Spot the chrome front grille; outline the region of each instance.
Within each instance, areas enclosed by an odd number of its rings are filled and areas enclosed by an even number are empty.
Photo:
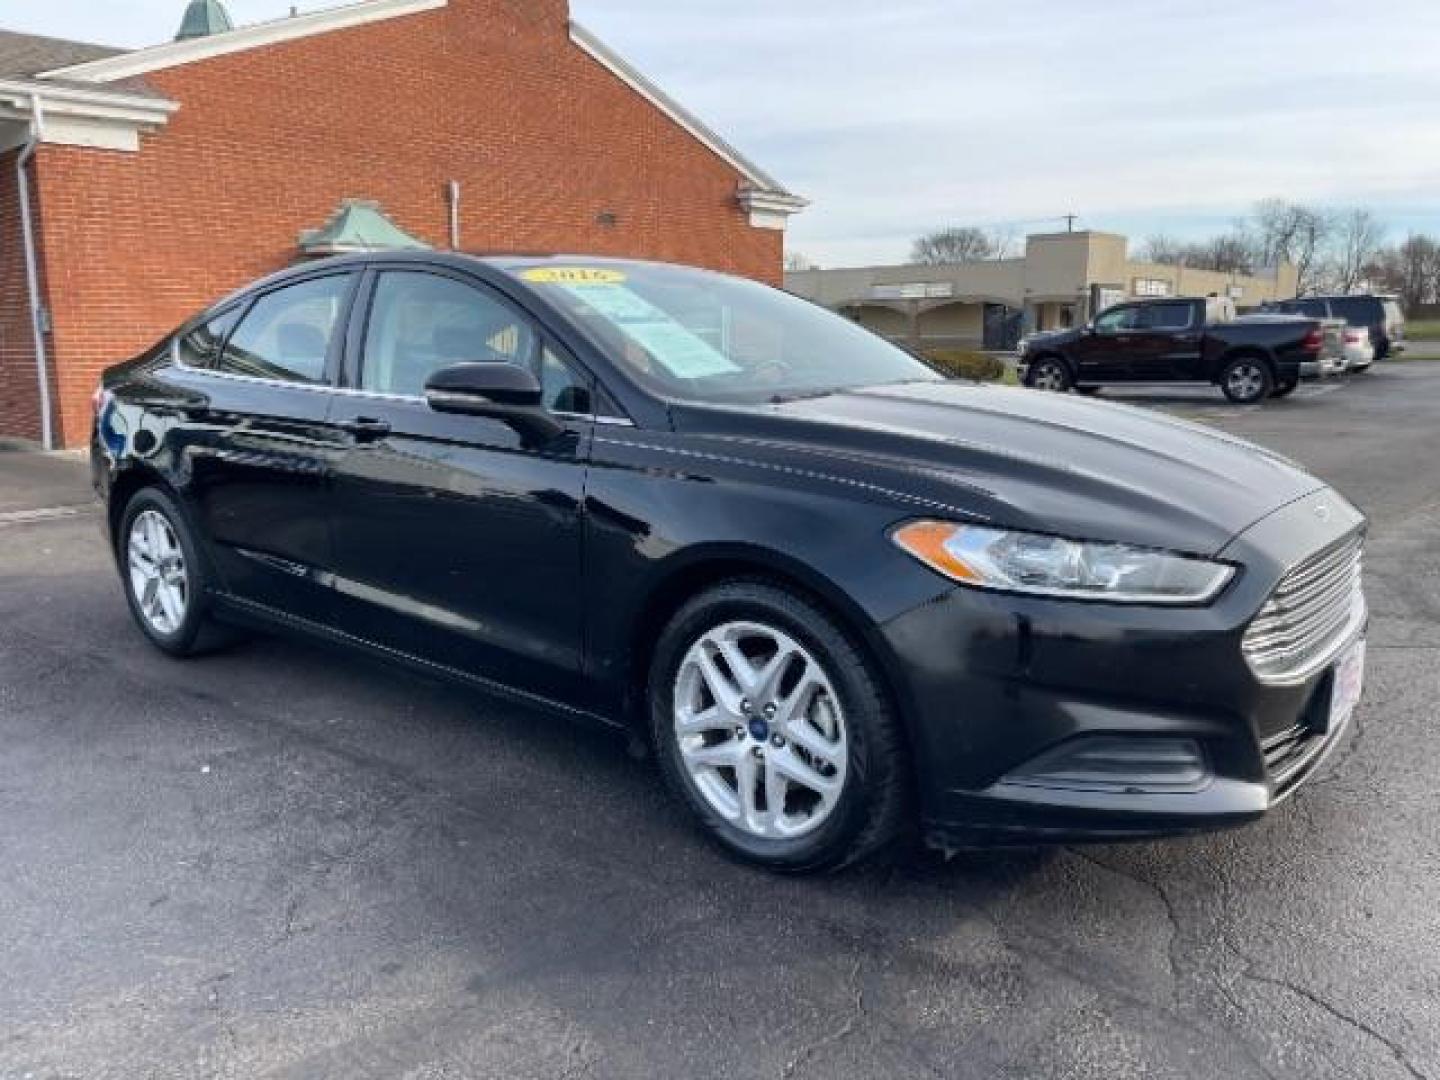
[[[1247,631],[1241,647],[1252,670],[1260,681],[1274,685],[1304,681],[1330,661],[1366,618],[1362,579],[1364,533],[1358,531],[1297,565],[1287,573]]]

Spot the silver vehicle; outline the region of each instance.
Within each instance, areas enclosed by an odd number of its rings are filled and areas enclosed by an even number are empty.
[[[1357,373],[1367,371],[1376,359],[1376,348],[1370,332],[1367,328],[1348,326],[1343,330],[1345,368],[1347,372]]]
[[[1374,348],[1374,360],[1382,360],[1404,352],[1406,347],[1405,314],[1396,296],[1370,294],[1341,296],[1316,296],[1281,302],[1275,306],[1274,310],[1320,318],[1336,318],[1344,320],[1349,327],[1366,329]]]

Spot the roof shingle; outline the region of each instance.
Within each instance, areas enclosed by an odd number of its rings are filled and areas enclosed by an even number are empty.
[[[126,50],[27,34],[0,29],[0,78],[10,79],[31,76],[50,70],[118,55]]]

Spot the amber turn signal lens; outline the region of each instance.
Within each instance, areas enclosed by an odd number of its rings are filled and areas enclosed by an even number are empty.
[[[904,526],[893,533],[893,539],[899,546],[930,566],[960,581],[978,584],[982,579],[976,572],[948,549],[946,543],[959,532],[960,526],[939,522],[923,521]]]

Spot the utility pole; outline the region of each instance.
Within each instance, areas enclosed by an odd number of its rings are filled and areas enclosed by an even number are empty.
[[[1073,233],[1076,220],[1078,219],[1078,215],[1072,213],[1072,214],[1063,215],[1063,219],[1067,221],[1067,232]]]

